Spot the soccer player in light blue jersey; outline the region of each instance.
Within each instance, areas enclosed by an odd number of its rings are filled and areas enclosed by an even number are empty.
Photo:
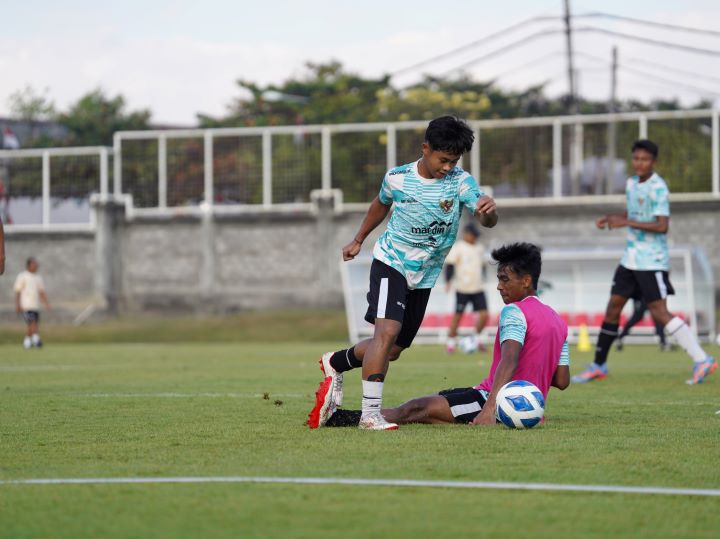
[[[597,219],[596,224],[599,229],[628,227],[626,249],[614,276],[610,299],[598,338],[594,362],[582,373],[573,377],[573,381],[579,383],[602,379],[607,376],[607,356],[613,342],[617,336],[621,311],[630,297],[644,299],[654,320],[662,326],[667,334],[673,336],[694,362],[693,375],[688,384],[699,384],[718,367],[718,363],[703,350],[688,326],[680,317],[674,316],[667,309],[666,299],[674,290],[669,279],[669,255],[667,241],[670,211],[669,204],[669,191],[665,182],[654,170],[658,152],[658,146],[650,140],[637,140],[632,147],[632,165],[636,175],[627,180],[626,189],[627,211],[622,214],[610,214]]]
[[[368,298],[369,305],[365,319],[375,325],[373,338],[365,340],[348,349],[324,354],[320,362],[325,377],[316,395],[316,403],[307,422],[312,429],[322,425],[342,401],[343,372],[362,366],[363,391],[361,429],[374,430],[395,430],[397,425],[386,421],[380,413],[384,381],[390,361],[397,359],[403,351],[411,345],[423,320],[431,289],[441,273],[444,261],[455,240],[463,207],[467,209],[483,227],[494,227],[498,219],[495,201],[481,190],[475,178],[457,165],[462,155],[471,149],[474,139],[473,133],[466,123],[452,116],[442,116],[431,121],[426,131],[421,158],[417,161],[391,169],[385,175],[378,196],[372,201],[358,232],[342,252],[344,261],[351,260],[358,255],[367,236],[384,221],[393,205],[393,212],[386,229],[374,246]]]

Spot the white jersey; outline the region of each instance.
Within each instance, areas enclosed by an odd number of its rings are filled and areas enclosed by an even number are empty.
[[[23,311],[38,311],[40,308],[40,292],[45,290],[42,277],[38,274],[27,271],[23,271],[17,277],[14,286],[14,291],[20,294],[20,306]]]
[[[460,239],[455,243],[451,249],[446,259],[446,263],[454,266],[455,270],[453,278],[456,291],[465,294],[472,294],[484,291],[483,275],[484,257],[485,248],[479,243],[472,244]]]

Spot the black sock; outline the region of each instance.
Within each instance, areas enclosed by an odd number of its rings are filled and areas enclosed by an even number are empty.
[[[345,372],[362,366],[362,361],[357,359],[354,354],[354,347],[345,350],[341,350],[334,353],[330,360],[330,365],[338,372]]]
[[[607,356],[611,346],[618,334],[618,324],[611,324],[603,321],[597,341],[594,363],[598,365],[604,365],[607,360]]]
[[[362,412],[359,410],[353,410],[337,409],[327,421],[325,427],[350,427],[352,426],[357,427],[359,424]]]

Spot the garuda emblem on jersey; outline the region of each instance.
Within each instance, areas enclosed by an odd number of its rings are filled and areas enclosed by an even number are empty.
[[[454,199],[441,199],[439,202],[439,206],[445,213],[449,213],[452,209],[454,203]]]

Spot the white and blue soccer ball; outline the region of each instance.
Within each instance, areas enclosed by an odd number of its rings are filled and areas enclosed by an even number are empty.
[[[472,354],[478,352],[478,338],[474,335],[470,335],[462,338],[459,343],[459,347],[462,352],[466,354]]]
[[[518,380],[507,383],[499,390],[496,400],[496,411],[497,419],[510,428],[523,429],[532,428],[540,422],[544,414],[545,400],[539,389],[532,383],[522,380]]]

